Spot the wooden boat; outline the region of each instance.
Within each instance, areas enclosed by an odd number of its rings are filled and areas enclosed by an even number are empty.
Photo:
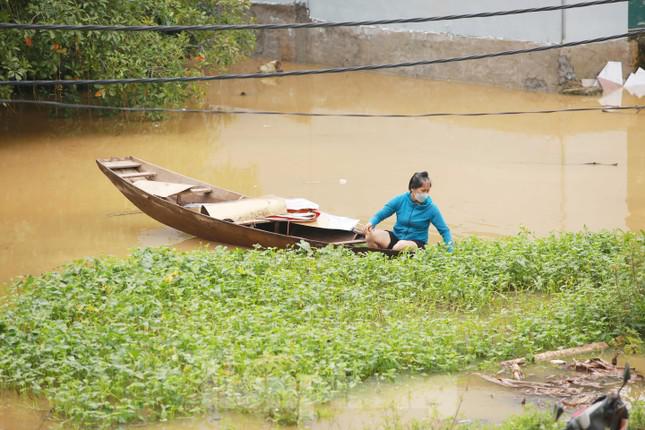
[[[106,175],[119,191],[144,213],[160,222],[183,232],[211,241],[245,247],[250,247],[257,244],[266,247],[284,248],[292,246],[302,241],[308,242],[311,246],[322,247],[331,244],[346,246],[356,251],[368,251],[363,235],[356,232],[315,227],[311,225],[282,220],[254,219],[241,222],[216,218],[199,208],[202,204],[209,205],[239,201],[243,201],[248,198],[241,194],[220,188],[171,171],[143,160],[132,157],[114,158],[96,160],[99,169]],[[167,184],[165,191],[152,193],[141,187],[142,183],[150,185]]]

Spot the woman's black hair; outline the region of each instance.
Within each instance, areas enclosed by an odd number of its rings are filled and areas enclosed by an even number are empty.
[[[409,182],[409,186],[408,187],[410,191],[421,187],[426,183],[430,183],[431,186],[431,181],[429,175],[427,171],[420,172],[415,172],[411,178]]]

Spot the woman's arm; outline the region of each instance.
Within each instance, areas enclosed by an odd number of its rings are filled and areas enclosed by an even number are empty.
[[[444,242],[448,248],[449,252],[453,250],[453,242],[450,230],[445,221],[438,207],[435,206],[436,211],[434,216],[432,219],[432,223],[435,227],[442,237]]]
[[[368,221],[371,226],[375,226],[388,217],[395,213],[400,206],[402,197],[406,195],[400,195],[393,198],[393,199],[386,203],[384,207],[379,211]]]

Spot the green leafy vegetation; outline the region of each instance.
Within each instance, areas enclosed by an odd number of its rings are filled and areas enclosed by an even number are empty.
[[[206,68],[220,68],[231,64],[254,48],[254,34],[248,31],[175,33],[139,32],[31,31],[12,30],[0,32],[0,80],[53,79],[109,79],[151,77],[162,77],[203,74]],[[233,24],[248,21],[249,0],[104,0],[86,1],[64,0],[0,0],[0,21],[26,23],[131,25],[166,25]],[[77,102],[82,96],[100,104],[127,106],[177,106],[199,93],[195,85],[177,84],[137,84],[82,87],[42,87],[34,91],[36,96]],[[9,86],[0,86],[0,97],[9,98],[15,90]]]
[[[629,429],[638,430],[645,430],[645,401],[636,401],[631,405],[630,414],[629,425]]]
[[[520,415],[514,416],[497,425],[487,425],[480,423],[464,423],[456,419],[442,419],[435,417],[423,420],[413,420],[410,422],[403,422],[396,413],[385,421],[379,428],[381,430],[562,430],[566,424],[566,420],[564,417],[556,422],[553,413],[538,411],[528,406],[526,411]],[[641,401],[635,401],[630,408],[630,416],[628,428],[632,430],[645,430],[645,402]]]
[[[527,234],[495,241],[471,239],[460,242],[452,254],[440,247],[392,258],[376,253],[357,255],[341,248],[282,250],[203,250],[183,253],[167,249],[142,249],[125,260],[103,258],[77,262],[59,271],[19,280],[0,308],[0,382],[6,388],[48,397],[57,415],[79,425],[107,426],[119,423],[156,420],[201,413],[212,408],[261,413],[279,422],[296,423],[311,403],[322,402],[374,375],[388,377],[397,373],[455,371],[487,361],[523,356],[546,350],[611,339],[624,334],[643,336],[645,329],[645,233],[584,233],[535,238]]]
[[[439,418],[435,416],[427,419],[418,419],[405,422],[395,413],[385,421],[383,425],[379,427],[379,430],[561,430],[564,426],[563,421],[555,422],[553,414],[538,411],[532,408],[527,408],[526,412],[520,415],[514,416],[497,425],[489,425],[478,422],[463,422],[455,417],[446,419]]]

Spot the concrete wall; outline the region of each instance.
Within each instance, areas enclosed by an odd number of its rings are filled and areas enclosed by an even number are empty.
[[[617,3],[569,10],[475,19],[444,21],[427,23],[388,25],[384,29],[442,33],[464,36],[494,38],[518,41],[528,41],[540,43],[560,43],[626,32],[628,25],[628,3]],[[577,3],[581,0],[489,0],[485,3],[477,1],[413,0],[310,0],[305,2],[294,0],[258,0],[254,3],[292,5],[300,4],[309,8],[311,19],[319,21],[345,21],[395,18],[426,17],[444,15],[475,13],[485,11],[496,11],[559,5]]]
[[[402,30],[444,33],[465,36],[494,38],[542,43],[557,43],[626,32],[628,20],[628,7],[626,3],[620,3],[579,9],[487,18],[435,22],[431,23],[393,25],[388,28]],[[324,21],[365,20],[389,17],[419,17],[473,13],[488,11],[507,10],[547,6],[554,6],[562,4],[562,0],[491,0],[485,1],[405,0],[392,1],[388,0],[310,0],[308,4],[313,19]],[[574,3],[580,0],[569,1],[564,3]]]
[[[388,26],[268,31],[258,33],[258,55],[291,61],[338,66],[401,62],[425,59],[455,57],[476,53],[528,48],[546,44],[567,42],[627,32],[627,3],[620,3],[570,10],[499,17]],[[509,57],[398,69],[389,72],[429,78],[483,83],[534,90],[555,91],[572,79],[594,78],[608,60],[623,61],[625,75],[631,71],[637,52],[637,44],[622,40]],[[258,0],[252,8],[258,22],[344,21],[429,16],[482,12],[482,1],[407,0],[309,0],[305,3],[292,0]],[[575,3],[580,0],[487,0],[485,9],[489,11],[557,5],[564,1]]]

